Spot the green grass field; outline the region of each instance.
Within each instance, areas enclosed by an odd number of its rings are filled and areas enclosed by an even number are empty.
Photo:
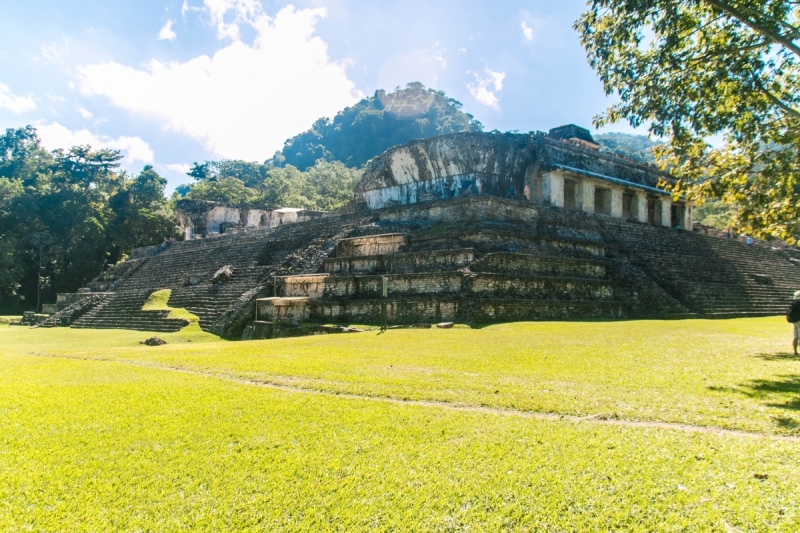
[[[477,329],[387,331],[250,342],[224,342],[191,326],[176,334],[158,334],[170,344],[156,348],[138,345],[149,332],[36,329],[0,326],[0,529],[6,531],[282,531],[800,531],[800,359],[790,355],[791,329],[782,318],[718,321],[644,321],[601,323],[517,323]]]

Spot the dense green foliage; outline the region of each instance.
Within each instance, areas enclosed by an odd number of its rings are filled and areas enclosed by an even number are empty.
[[[320,160],[303,172],[291,165],[280,168],[252,162],[224,160],[220,161],[208,161],[202,164],[195,163],[189,174],[197,180],[195,184],[176,190],[177,195],[190,199],[217,201],[234,204],[256,204],[275,207],[303,207],[313,209],[331,210],[341,207],[353,198],[352,190],[362,175],[362,170],[349,168],[339,161],[329,162]]]
[[[235,343],[221,341],[206,334],[161,334],[170,344],[153,348],[137,345],[146,332],[0,327],[0,522],[0,530],[147,531],[798,531],[800,449],[777,435],[796,432],[797,361],[784,352],[792,330],[779,318],[720,321],[507,324],[476,330],[410,330]],[[668,426],[625,426],[636,420],[692,423],[695,431]],[[747,436],[714,432],[715,424],[757,432]]]
[[[598,134],[593,136],[594,140],[602,146],[601,150],[615,154],[625,156],[648,163],[655,163],[656,161],[652,149],[663,144],[662,142],[650,140],[649,136],[610,132],[612,133]]]
[[[592,65],[598,72],[608,94],[616,94],[620,100],[595,120],[598,126],[626,119],[634,126],[650,124],[650,132],[671,142],[658,150],[660,163],[680,179],[673,192],[719,199],[737,206],[734,223],[739,229],[760,236],[774,236],[793,241],[800,210],[800,39],[798,3],[790,0],[636,0],[632,1],[590,0],[588,9],[576,24]],[[720,134],[725,140],[723,147],[712,148],[705,139]]]
[[[23,308],[33,310],[42,302],[53,302],[57,292],[73,292],[100,273],[106,265],[117,262],[134,247],[152,244],[178,234],[176,224],[164,197],[165,180],[148,165],[136,176],[118,171],[120,154],[111,150],[94,150],[87,146],[78,146],[66,151],[47,152],[41,147],[34,128],[8,129],[0,138],[0,308],[7,310]]]
[[[287,140],[282,151],[274,156],[271,162],[278,167],[289,163],[302,171],[315,164],[316,160],[340,161],[351,167],[359,167],[391,147],[405,143],[412,139],[433,137],[450,133],[482,130],[482,125],[470,115],[461,111],[462,104],[439,91],[425,88],[421,83],[415,82],[390,94],[380,89],[371,97],[362,100],[356,104],[341,111],[331,120],[327,118],[318,119],[309,130]]]
[[[697,206],[694,211],[694,218],[696,222],[721,230],[725,230],[734,226],[734,220],[736,207],[717,200],[709,200]]]

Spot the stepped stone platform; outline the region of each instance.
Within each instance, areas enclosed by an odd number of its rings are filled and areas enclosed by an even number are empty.
[[[308,321],[322,323],[380,323],[383,305],[390,324],[451,321],[482,323],[522,320],[558,320],[757,316],[783,314],[794,290],[800,289],[800,269],[781,252],[761,243],[753,245],[614,217],[488,196],[467,196],[335,215],[282,226],[175,243],[111,268],[89,284],[90,291],[57,315],[50,325],[70,325],[77,328],[116,328],[174,332],[184,326],[185,321],[166,318],[167,312],[140,310],[150,294],[158,289],[172,289],[169,307],[185,308],[199,317],[202,329],[235,339],[254,321]],[[231,265],[234,275],[220,283],[211,282],[215,271]],[[381,292],[385,276],[388,290],[386,299]]]

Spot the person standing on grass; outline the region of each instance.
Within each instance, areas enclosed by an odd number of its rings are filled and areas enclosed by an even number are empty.
[[[794,299],[786,315],[786,318],[789,323],[792,323],[794,332],[793,343],[794,354],[798,356],[798,346],[800,343],[800,291],[796,291],[794,294]]]

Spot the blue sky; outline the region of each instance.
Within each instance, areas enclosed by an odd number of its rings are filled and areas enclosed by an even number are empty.
[[[106,0],[37,0],[6,3],[0,10],[0,128],[35,125],[48,149],[84,144],[122,149],[129,171],[150,163],[169,180],[170,189],[190,179],[184,173],[193,161],[228,158],[263,161],[281,148],[284,140],[308,128],[317,117],[328,116],[380,88],[389,90],[418,80],[457,99],[489,129],[530,131],[571,123],[591,127],[591,119],[610,103],[586,59],[572,25],[586,4],[581,0],[544,1],[408,0],[393,2],[338,0],[329,1],[185,0],[110,2]],[[631,131],[626,124],[618,124],[608,130]]]

